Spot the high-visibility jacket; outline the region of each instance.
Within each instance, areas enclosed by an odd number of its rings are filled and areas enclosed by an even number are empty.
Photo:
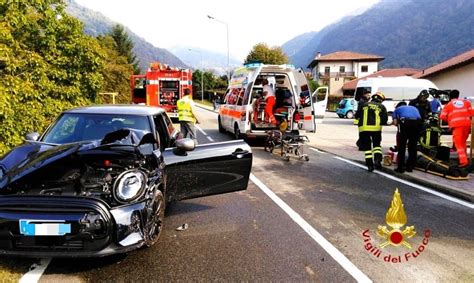
[[[359,119],[358,124],[359,132],[369,131],[373,132],[382,130],[382,125],[387,125],[388,116],[386,108],[381,103],[375,102],[370,102],[365,104],[357,111],[356,116]]]
[[[459,127],[470,127],[471,124],[470,119],[471,116],[474,116],[474,111],[471,104],[468,100],[457,99],[453,99],[444,107],[441,113],[440,118],[445,121],[447,121],[450,128]]]
[[[184,97],[177,101],[178,117],[180,122],[181,121],[185,121],[195,123],[196,121],[192,111],[191,100],[188,96],[184,96]]]

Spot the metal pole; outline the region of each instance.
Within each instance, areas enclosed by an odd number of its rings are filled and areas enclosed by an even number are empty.
[[[203,102],[204,92],[204,82],[203,77],[204,71],[203,66],[202,51],[200,52],[201,54],[201,94],[202,92],[201,98],[201,102]]]
[[[230,72],[229,55],[229,30],[227,22],[226,24],[225,22],[227,34],[227,69],[228,81],[230,84]]]
[[[229,38],[229,32],[228,23],[215,18],[209,15],[206,16],[210,19],[212,19],[220,23],[225,25],[226,27],[227,46],[227,71],[226,71],[228,79],[228,82],[230,82],[230,63]]]

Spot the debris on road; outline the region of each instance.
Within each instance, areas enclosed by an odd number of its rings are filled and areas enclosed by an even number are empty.
[[[183,231],[187,229],[188,229],[188,225],[189,224],[185,223],[184,224],[176,228],[176,231]]]

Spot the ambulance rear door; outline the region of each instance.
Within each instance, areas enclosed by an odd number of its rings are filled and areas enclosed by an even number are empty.
[[[313,102],[306,77],[304,72],[302,69],[292,70],[296,83],[293,87],[296,96],[296,99],[300,101],[299,112],[302,123],[300,123],[299,127],[307,132],[315,132],[316,128],[315,119],[315,114]]]
[[[322,123],[324,118],[328,100],[328,87],[324,86],[326,87],[319,87],[313,92],[312,97],[312,101],[314,106],[315,116],[315,121],[317,124]],[[318,94],[320,93],[324,93],[324,99],[318,101]]]

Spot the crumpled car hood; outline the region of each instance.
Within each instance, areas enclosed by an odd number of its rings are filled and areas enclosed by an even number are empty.
[[[10,184],[20,180],[33,173],[47,170],[51,164],[63,161],[64,164],[70,165],[70,167],[79,166],[77,157],[81,157],[90,158],[90,156],[105,154],[109,156],[114,155],[133,155],[133,159],[137,159],[137,155],[141,155],[139,151],[132,149],[138,144],[139,140],[138,136],[135,131],[128,129],[123,129],[107,134],[102,141],[93,141],[81,142],[59,145],[46,144],[39,142],[28,142],[15,148],[6,155],[0,161],[0,167],[3,171],[3,176],[0,176],[0,191]],[[122,146],[131,148],[128,152],[121,150],[114,150],[113,146]],[[59,176],[62,172],[57,172]],[[64,159],[70,159],[65,162]]]

